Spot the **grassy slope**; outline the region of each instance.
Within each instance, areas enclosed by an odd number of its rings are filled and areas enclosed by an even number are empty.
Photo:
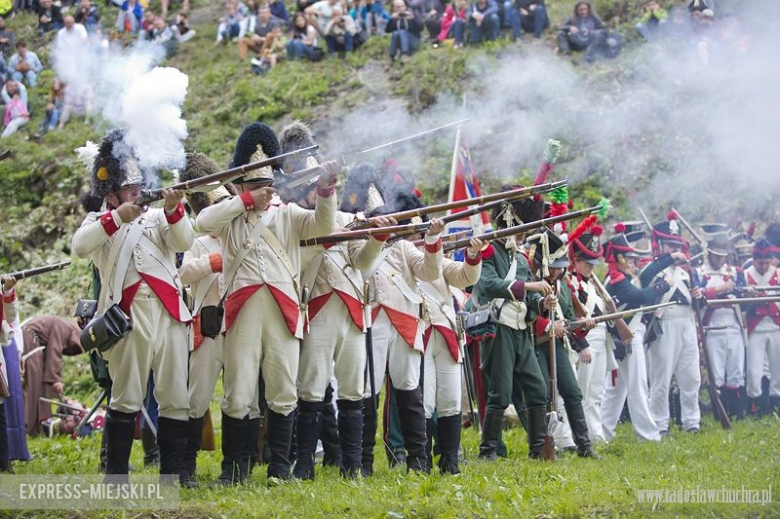
[[[352,482],[341,479],[336,468],[319,469],[315,482],[293,482],[279,487],[267,488],[264,469],[256,470],[247,487],[215,490],[206,488],[182,492],[181,510],[155,513],[156,517],[362,517],[565,517],[645,516],[664,517],[701,515],[707,517],[777,517],[780,513],[777,496],[771,504],[656,504],[639,502],[635,491],[649,489],[745,489],[767,490],[770,484],[775,495],[780,487],[779,425],[777,416],[757,422],[739,422],[731,432],[724,431],[709,418],[698,437],[673,430],[673,437],[659,444],[635,441],[628,425],[620,425],[617,441],[599,449],[606,458],[600,462],[565,456],[553,464],[526,461],[525,433],[517,428],[505,432],[511,458],[494,463],[477,462],[478,436],[472,429],[462,434],[467,462],[462,465],[463,473],[458,477],[427,476],[407,476],[402,469],[387,470],[381,449],[377,447],[377,472],[372,479]],[[31,449],[36,458],[27,465],[15,465],[18,473],[94,473],[99,447],[98,437],[74,441],[65,438],[32,440]],[[200,454],[200,482],[207,483],[220,472],[218,451]],[[131,463],[142,467],[142,450],[137,443]],[[115,512],[114,517],[140,517],[144,514]],[[81,513],[71,512],[69,517],[80,517]],[[87,517],[101,514],[84,512]]]

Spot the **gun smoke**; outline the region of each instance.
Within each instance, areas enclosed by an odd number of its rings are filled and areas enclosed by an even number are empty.
[[[619,194],[661,215],[673,204],[696,218],[776,218],[773,200],[780,190],[780,175],[775,171],[780,160],[780,147],[772,144],[780,133],[780,68],[776,67],[780,36],[767,14],[776,10],[769,0],[743,3],[737,18],[723,18],[712,28],[707,49],[684,38],[629,47],[617,60],[599,63],[587,70],[525,38],[518,46],[507,49],[497,58],[485,58],[469,63],[470,88],[466,93],[466,109],[458,97],[440,95],[437,103],[418,116],[412,116],[398,99],[377,98],[338,121],[338,126],[323,125],[323,152],[353,151],[467,116],[473,118],[465,127],[476,171],[486,179],[515,182],[524,167],[526,177],[533,177],[547,138],[561,139],[566,147],[553,179],[568,178],[575,184],[589,179],[608,196]],[[449,180],[449,163],[455,132],[447,129],[434,139],[413,145],[417,156],[403,163],[414,171],[420,186],[440,189]],[[747,38],[747,50],[735,50],[736,35],[741,31]],[[432,152],[440,156],[437,171],[427,170]],[[729,45],[717,43],[722,36],[729,41]]]
[[[187,127],[182,115],[182,105],[187,92],[188,77],[175,68],[154,66],[164,59],[164,52],[160,46],[138,45],[125,49],[117,45],[84,44],[62,44],[56,41],[53,47],[53,64],[58,77],[67,84],[67,94],[80,101],[90,100],[94,111],[112,127],[126,128],[126,142],[134,155],[138,158],[139,166],[148,172],[183,167],[185,163],[185,153],[182,141],[187,137]]]

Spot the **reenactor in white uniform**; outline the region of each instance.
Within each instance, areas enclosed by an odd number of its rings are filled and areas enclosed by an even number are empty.
[[[443,258],[442,275],[434,281],[420,283],[420,291],[422,296],[425,321],[424,347],[423,401],[428,435],[427,455],[430,466],[432,464],[433,414],[436,409],[437,419],[438,444],[441,454],[438,464],[442,473],[459,474],[458,453],[460,445],[461,419],[461,367],[463,349],[451,289],[465,289],[478,282],[481,271],[481,250],[484,244],[478,238],[472,238],[464,263]]]
[[[92,170],[92,190],[104,199],[106,212],[90,212],[72,239],[72,251],[80,258],[91,258],[100,272],[102,290],[98,302],[97,316],[116,304],[132,321],[132,331],[104,353],[113,384],[105,428],[107,437],[107,474],[127,474],[129,458],[135,431],[135,417],[144,404],[150,370],[154,376],[154,395],[159,405],[157,442],[160,448],[160,473],[177,474],[185,481],[183,462],[188,416],[187,373],[187,326],[192,319],[182,297],[182,285],[175,266],[175,253],[188,251],[194,242],[194,231],[182,205],[183,192],[164,189],[165,208],[144,210],[134,203],[141,194],[143,179],[135,158],[131,154],[120,130],[113,130],[101,142]]]
[[[189,286],[189,302],[193,320],[190,330],[190,343],[188,394],[189,398],[189,423],[185,456],[185,466],[191,485],[195,480],[197,455],[201,447],[204,419],[213,397],[217,381],[223,367],[223,336],[219,333],[222,323],[213,319],[215,315],[214,310],[219,304],[224,288],[221,245],[217,237],[209,234],[202,234],[196,238],[192,247],[184,255],[179,271],[182,282]],[[187,164],[179,179],[181,181],[192,180],[221,171],[218,165],[202,153],[193,152],[187,154]],[[187,203],[195,217],[208,206],[232,195],[232,186],[227,185],[206,193],[187,194]],[[213,322],[204,325],[203,320],[204,315]],[[259,409],[254,409],[254,416],[259,416]]]
[[[291,470],[290,454],[297,397],[296,381],[299,363],[299,340],[303,338],[304,320],[300,281],[300,240],[330,234],[335,226],[336,199],[333,184],[339,167],[333,162],[325,162],[317,188],[318,202],[314,211],[306,210],[294,204],[283,204],[276,198],[272,186],[275,176],[271,167],[254,170],[233,182],[239,195],[202,210],[197,219],[197,229],[218,236],[222,245],[226,294],[224,320],[224,391],[222,426],[223,470],[219,480],[232,484],[245,478],[249,465],[244,455],[247,445],[250,413],[258,394],[259,373],[262,369],[267,405],[267,441],[272,455],[267,472],[269,478],[289,479]],[[261,123],[253,123],[245,128],[238,140],[231,166],[235,167],[280,154],[278,138],[269,127]]]
[[[745,342],[743,338],[743,317],[739,307],[735,305],[706,309],[702,321],[706,335],[706,340],[715,382],[720,391],[724,406],[729,414],[740,418],[744,415],[745,355]],[[729,264],[728,259],[733,250],[728,235],[728,227],[723,224],[708,224],[701,226],[707,237],[706,260],[697,270],[697,283],[705,298],[710,299],[727,297],[738,287],[744,287],[745,283],[744,275],[741,269]]]
[[[770,382],[770,406],[777,407],[780,403],[780,306],[777,302],[751,306],[746,313],[746,321],[748,334],[747,355],[747,395],[751,402],[750,407],[751,413],[757,413],[757,402],[762,392],[761,382],[767,363]],[[747,287],[780,286],[780,272],[776,266],[771,265],[778,250],[763,237],[755,242],[753,249],[753,264],[744,273]],[[757,296],[774,294],[756,292]]]
[[[420,380],[424,325],[421,315],[422,297],[418,288],[418,281],[435,281],[441,276],[442,245],[440,235],[444,225],[440,220],[433,219],[425,236],[423,251],[418,250],[410,241],[400,240],[385,248],[373,266],[362,274],[371,279],[371,292],[375,299],[372,311],[373,356],[374,378],[378,387],[383,383],[386,366],[397,397],[401,429],[407,454],[406,459],[407,469],[411,471],[428,472],[426,450],[427,442],[425,418]],[[364,408],[362,474],[366,476],[373,474],[373,450],[376,432],[376,421],[372,406],[370,412]],[[374,212],[376,216],[416,208],[420,202],[414,195],[403,193],[388,205],[377,208]],[[372,398],[369,387],[364,397]]]
[[[308,294],[307,309],[308,329],[303,338],[298,376],[298,405],[296,434],[297,452],[293,475],[300,479],[313,479],[315,450],[321,433],[325,395],[329,383],[334,373],[337,382],[338,436],[341,449],[340,469],[343,476],[353,478],[360,474],[363,421],[363,397],[365,390],[366,345],[362,270],[370,267],[382,249],[384,242],[373,238],[366,240],[353,240],[328,247],[318,246],[307,247],[301,252],[303,260],[302,285]],[[282,130],[279,136],[283,154],[314,145],[314,141],[308,128],[303,123],[295,122]],[[313,209],[317,202],[315,186],[311,184],[281,193],[282,197],[308,209]],[[319,165],[319,156],[314,155],[285,161],[284,167],[288,172]],[[338,212],[336,216],[337,227],[344,227],[356,218],[352,213]],[[379,218],[375,223],[379,226],[392,225],[389,219]]]
[[[589,347],[580,353],[577,368],[577,380],[582,393],[584,410],[591,442],[606,441],[601,423],[601,404],[604,397],[606,373],[617,367],[613,350],[613,343],[609,335],[607,323],[600,323],[590,330],[587,336]],[[603,231],[600,226],[596,226],[578,238],[569,241],[570,253],[574,262],[567,275],[567,280],[572,290],[573,303],[583,309],[585,317],[595,317],[616,311],[610,298],[602,292],[602,286],[594,276],[593,268],[603,261],[603,255],[600,237]]]
[[[682,428],[687,432],[698,432],[700,425],[700,411],[698,397],[701,382],[698,341],[692,299],[702,297],[699,288],[694,286],[689,272],[677,263],[685,263],[688,244],[680,235],[680,228],[675,214],[671,212],[667,219],[654,225],[652,235],[658,253],[671,255],[676,261],[658,274],[667,281],[669,288],[661,298],[661,302],[678,301],[682,304],[658,310],[655,315],[655,324],[651,323],[648,330],[649,348],[648,354],[650,379],[649,401],[651,414],[662,436],[669,435],[669,392],[672,376],[676,379],[680,392]],[[649,286],[657,276],[644,271],[639,275],[643,287]]]

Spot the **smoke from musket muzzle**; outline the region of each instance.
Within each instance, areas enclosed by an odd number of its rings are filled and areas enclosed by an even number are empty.
[[[726,0],[719,2],[716,23],[651,43],[630,43],[618,58],[586,67],[554,54],[547,43],[522,41],[520,45],[506,48],[499,57],[470,57],[467,65],[469,86],[464,110],[461,97],[441,94],[435,104],[419,114],[409,114],[407,105],[397,98],[376,96],[371,102],[351,111],[331,127],[323,126],[323,152],[352,151],[466,116],[473,118],[464,126],[476,171],[504,182],[517,181],[521,168],[527,168],[526,176],[533,176],[548,137],[562,140],[566,147],[554,178],[569,178],[574,184],[585,179],[595,180],[607,196],[618,191],[663,215],[670,205],[683,206],[694,217],[724,217],[736,212],[744,217],[772,218],[780,188],[780,147],[775,144],[780,131],[780,69],[777,65],[780,33],[777,29],[777,4],[771,0],[729,3],[739,9],[728,13]],[[429,138],[433,145],[414,145],[415,153],[404,165],[413,169],[419,186],[446,192],[455,131]],[[439,154],[438,169],[429,168],[431,153]],[[667,27],[678,13],[670,13]],[[551,20],[553,28],[562,20]]]
[[[139,44],[126,49],[114,44],[100,43],[92,40],[74,43],[63,43],[55,39],[52,49],[53,63],[58,78],[67,84],[66,95],[78,105],[90,106],[91,110],[112,126],[126,129],[125,142],[138,160],[139,166],[146,171],[179,168],[185,165],[185,153],[182,141],[187,137],[187,127],[182,115],[182,107],[188,86],[188,77],[175,68],[155,66],[164,59],[164,51],[161,46]]]

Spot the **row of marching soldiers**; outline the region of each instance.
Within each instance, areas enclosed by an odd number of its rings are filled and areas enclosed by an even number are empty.
[[[324,400],[333,392],[338,410],[334,434],[338,436],[341,473],[348,478],[372,475],[377,431],[377,393],[385,378],[394,398],[404,458],[410,471],[429,472],[433,466],[432,437],[436,435],[441,472],[459,473],[463,341],[452,293],[473,287],[469,307],[495,309],[486,329],[480,330],[482,387],[486,398],[479,457],[490,460],[504,454],[501,433],[504,411],[512,402],[521,413],[528,435],[530,458],[540,458],[551,417],[548,386],[549,339],[555,340],[556,380],[567,416],[555,431],[569,430],[579,456],[597,458],[591,439],[612,436],[626,396],[635,430],[642,436],[654,440],[669,426],[668,387],[674,374],[681,389],[684,429],[698,430],[698,350],[689,307],[677,307],[658,318],[664,333],[650,352],[650,393],[648,398],[642,320],[606,326],[592,320],[601,313],[646,305],[663,299],[700,297],[699,288],[685,284],[684,255],[676,238],[664,239],[664,250],[637,276],[640,256],[628,233],[619,232],[602,248],[596,228],[572,232],[568,243],[551,230],[487,243],[472,238],[462,263],[442,257],[442,221],[431,219],[425,235],[399,240],[378,234],[329,246],[300,246],[302,241],[331,234],[363,212],[377,228],[399,223],[386,214],[422,206],[410,189],[391,190],[369,163],[351,168],[339,202],[334,188],[339,166],[313,155],[290,160],[280,169],[269,167],[249,172],[221,190],[187,195],[195,224],[187,216],[181,191],[163,190],[164,208],[145,210],[135,204],[145,180],[120,130],[108,133],[88,161],[93,193],[103,200],[103,208],[89,214],[73,238],[72,250],[78,257],[91,258],[101,277],[98,313],[116,307],[132,319],[132,331],[103,353],[113,384],[105,428],[108,474],[127,474],[137,412],[141,411],[151,372],[159,411],[157,431],[161,474],[177,474],[184,486],[194,486],[204,417],[222,375],[222,466],[218,484],[244,483],[253,470],[262,415],[270,455],[268,479],[314,478],[315,452],[324,421],[331,422]],[[236,167],[315,144],[306,126],[295,122],[277,135],[267,125],[253,122],[240,134],[230,166]],[[500,206],[492,216],[497,229],[537,221],[546,213],[543,199],[529,198]],[[321,177],[294,189],[276,193],[271,185],[286,174],[320,164]],[[200,153],[190,153],[181,180],[217,172],[217,165]],[[602,257],[610,266],[606,292],[591,273]],[[774,266],[759,276],[759,257],[753,275],[760,284],[778,284]],[[581,317],[584,325],[571,333],[565,324]],[[608,369],[616,383],[604,388]],[[780,317],[770,309],[774,325]]]

